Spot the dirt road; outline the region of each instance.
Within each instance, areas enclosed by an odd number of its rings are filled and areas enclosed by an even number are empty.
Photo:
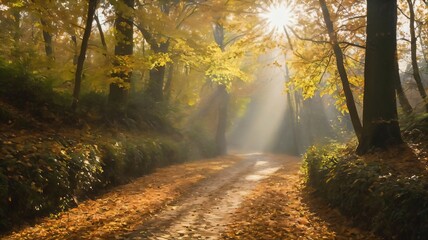
[[[235,165],[199,183],[188,193],[184,195],[176,202],[168,207],[163,211],[146,221],[139,230],[128,236],[129,239],[218,239],[224,231],[231,218],[247,195],[249,195],[258,182],[275,172],[283,165],[283,161],[288,159],[279,159],[260,154],[249,154],[239,156],[245,158]]]
[[[299,172],[300,162],[298,158],[286,156],[263,154],[243,154],[175,165],[160,169],[153,173],[135,180],[131,183],[114,188],[96,199],[84,201],[77,207],[56,216],[38,220],[35,225],[22,228],[0,238],[5,239],[154,239],[158,240],[173,239],[261,239],[377,239],[371,234],[352,227],[347,219],[340,215],[338,211],[330,208],[302,187],[302,177]]]

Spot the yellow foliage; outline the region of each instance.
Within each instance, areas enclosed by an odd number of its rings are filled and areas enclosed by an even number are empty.
[[[169,53],[158,53],[150,55],[148,60],[150,65],[149,69],[152,69],[158,67],[164,66],[168,63],[173,61],[172,60]]]
[[[223,51],[215,44],[211,44],[208,48],[207,54],[203,61],[209,66],[205,73],[205,74],[211,81],[220,85],[225,85],[228,90],[230,90],[234,80],[248,81],[250,78],[247,74],[241,70],[241,66],[243,54],[242,48],[232,47],[227,49],[227,51]]]
[[[130,89],[131,86],[129,82],[125,82],[122,78],[118,77],[110,77],[109,80],[110,83],[114,83],[118,85],[120,88],[129,89]]]

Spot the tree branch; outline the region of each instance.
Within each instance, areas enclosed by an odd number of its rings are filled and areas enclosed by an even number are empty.
[[[325,73],[326,73],[331,61],[333,54],[330,54],[329,58],[328,59],[327,63],[321,76],[318,84],[320,84],[322,80],[325,75]]]
[[[310,38],[306,38],[298,35],[293,29],[290,29],[295,36],[300,40],[305,41],[307,41],[319,44],[331,44],[331,42],[329,41],[323,40],[319,40]],[[338,44],[344,44],[350,46],[356,47],[358,48],[365,49],[365,46],[364,46],[354,43],[343,41],[339,41]]]
[[[408,19],[410,19],[410,15],[409,17],[400,7],[397,7],[397,8],[401,13],[402,14]]]

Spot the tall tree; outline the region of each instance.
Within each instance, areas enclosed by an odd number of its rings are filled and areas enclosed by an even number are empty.
[[[156,102],[163,101],[164,97],[164,93],[163,91],[166,68],[166,64],[162,64],[162,65],[155,67],[151,69],[149,74],[150,78],[146,92],[152,97],[152,99],[156,101]],[[152,49],[153,50],[155,54],[163,53],[167,53],[168,51],[169,45],[170,43],[168,39],[166,42],[164,42],[154,45],[156,44],[150,44]]]
[[[49,60],[53,60],[54,59],[53,44],[53,39],[52,35],[49,31],[49,26],[45,19],[42,17],[40,20],[42,28],[42,33],[44,41],[45,49],[45,53]]]
[[[357,149],[357,153],[361,154],[365,154],[371,149],[377,147],[384,148],[390,145],[402,143],[402,139],[398,122],[395,91],[396,87],[395,83],[396,75],[397,47],[396,37],[397,23],[397,0],[367,0],[367,23],[366,50],[364,79],[363,128],[362,139]]]
[[[344,62],[344,58],[342,50],[339,45],[332,21],[331,20],[330,13],[325,0],[319,0],[320,7],[323,13],[323,17],[327,28],[330,39],[331,44],[336,58],[336,63],[346,100],[346,104],[350,115],[353,127],[358,139],[361,140],[362,128],[361,122],[358,114],[353,95],[349,82],[347,73],[345,67]]]
[[[14,35],[13,33],[14,45],[15,51],[18,50],[20,38],[21,36],[20,29],[21,15],[20,8],[12,8],[12,12],[14,20]]]
[[[52,23],[48,17],[51,14],[48,14],[51,9],[50,8],[55,4],[50,0],[48,1],[43,3],[32,0],[33,4],[40,4],[39,9],[40,18],[40,22],[42,29],[42,37],[43,35],[45,53],[49,61],[52,61],[54,58],[53,44],[52,27]]]
[[[418,90],[424,102],[426,112],[428,112],[428,100],[426,91],[423,85],[417,58],[417,40],[415,26],[415,7],[414,9],[415,0],[407,0],[408,5],[410,13],[409,18],[410,41],[411,47],[411,58],[413,74],[415,80],[417,85]]]
[[[217,89],[218,93],[219,104],[218,109],[218,119],[215,139],[216,143],[216,155],[225,155],[227,152],[226,131],[227,129],[227,118],[229,99],[229,94],[224,84],[219,84]],[[214,38],[219,48],[223,51],[225,50],[224,33],[224,29],[220,22],[216,22],[214,25]]]
[[[150,68],[149,74],[150,76],[146,92],[154,101],[159,102],[164,100],[164,84],[166,69],[166,63],[162,63],[164,64],[159,64],[151,69]],[[148,27],[138,24],[137,27],[141,32],[144,38],[150,46],[151,50],[157,55],[167,54],[170,46],[170,37],[167,37],[159,32],[152,32]],[[159,2],[160,14],[160,18],[164,17],[168,18],[170,14],[172,7],[179,3],[175,0],[171,1],[161,0]],[[179,24],[175,27],[178,28]]]
[[[167,100],[169,100],[171,95],[171,91],[173,78],[174,72],[174,65],[173,63],[169,63],[168,65],[168,69],[166,78],[166,82],[163,91],[165,94]]]
[[[193,31],[193,26],[184,27],[188,19],[196,13],[200,3],[199,1],[191,1],[187,0],[183,1],[173,0],[160,0],[150,6],[146,4],[140,4],[137,10],[140,11],[135,15],[140,17],[143,22],[136,23],[136,26],[141,33],[148,44],[152,52],[153,59],[158,59],[152,67],[149,72],[150,77],[145,91],[147,95],[151,97],[154,101],[159,102],[164,100],[165,94],[167,98],[170,82],[167,80],[173,80],[167,74],[168,65],[171,61],[170,56],[172,52],[170,48],[176,43],[178,39],[182,39],[184,34],[188,34]],[[149,23],[143,19],[155,18],[157,21]]]
[[[116,18],[114,26],[116,43],[115,48],[115,58],[113,64],[113,81],[110,85],[110,90],[108,100],[109,110],[113,117],[124,117],[128,99],[130,83],[132,71],[130,65],[130,56],[132,56],[134,44],[133,39],[133,13],[132,11],[134,7],[134,0],[122,0],[115,6]]]
[[[332,95],[338,110],[343,114],[349,113],[352,118],[353,129],[358,137],[362,131],[362,126],[357,107],[362,100],[363,66],[363,57],[365,49],[364,29],[366,24],[365,11],[365,2],[360,0],[354,1],[327,1],[304,1],[298,20],[299,24],[289,28],[296,38],[294,54],[298,60],[291,62],[290,66],[293,70],[293,76],[287,86],[301,90],[305,99],[315,96],[318,91],[322,95]],[[324,21],[313,21],[314,17]]]
[[[100,38],[103,48],[104,53],[102,54],[105,56],[107,56],[107,45],[104,34],[101,23],[97,14],[94,14],[94,18],[96,22],[97,27],[100,37]]]
[[[88,47],[88,43],[90,36],[92,28],[92,24],[97,6],[97,0],[89,0],[88,7],[86,23],[85,29],[83,37],[79,56],[77,62],[77,66],[75,74],[75,79],[73,95],[73,99],[71,107],[73,111],[76,111],[78,106],[79,98],[80,94],[82,77],[83,73],[83,68],[87,50]]]
[[[397,60],[395,64],[397,69],[396,71],[395,69],[395,77],[396,91],[399,102],[402,109],[406,115],[407,115],[411,114],[413,110],[407,97],[402,86],[401,80],[400,78],[398,61]]]

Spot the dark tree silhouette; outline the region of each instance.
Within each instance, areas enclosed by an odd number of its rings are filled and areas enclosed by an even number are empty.
[[[219,85],[218,88],[219,107],[218,110],[218,121],[216,133],[216,155],[225,155],[227,152],[226,134],[227,126],[227,117],[229,101],[229,93],[228,93],[225,85]],[[225,50],[224,35],[224,29],[221,23],[216,22],[214,25],[214,37],[217,44],[223,52]]]
[[[114,25],[116,32],[115,58],[113,65],[118,66],[123,64],[120,57],[127,56],[131,56],[133,53],[133,49],[134,45],[133,40],[133,18],[130,14],[123,11],[121,7],[117,7],[116,12],[116,20]],[[129,88],[117,82],[110,83],[110,90],[108,100],[108,104],[111,117],[124,117],[128,100],[129,92]],[[132,71],[120,71],[120,72],[114,73],[112,77],[118,77],[125,83],[130,83]],[[129,8],[134,8],[134,0],[123,0],[118,4],[123,4]]]
[[[398,122],[395,91],[396,89],[396,76],[398,69],[396,66],[397,56],[396,58],[397,44],[396,40],[397,20],[397,0],[371,0],[367,2],[367,35],[366,46],[365,69],[364,75],[365,77],[363,112],[363,131],[362,138],[356,153],[363,154],[367,153],[370,149],[378,147],[384,148],[390,145],[402,143],[402,139]]]
[[[349,82],[347,73],[345,67],[344,62],[344,58],[342,50],[339,45],[336,32],[335,32],[334,28],[327,5],[325,0],[319,0],[320,5],[323,13],[324,21],[326,25],[330,39],[331,44],[335,55],[337,68],[338,70],[346,100],[346,104],[350,115],[352,124],[357,137],[361,142],[362,128],[360,118],[359,118],[353,95]]]
[[[92,28],[92,24],[97,6],[97,0],[89,0],[88,11],[87,19],[84,33],[82,41],[80,53],[77,62],[77,66],[75,75],[75,79],[73,95],[72,110],[76,111],[78,104],[81,86],[84,62],[85,61],[88,44]]]

